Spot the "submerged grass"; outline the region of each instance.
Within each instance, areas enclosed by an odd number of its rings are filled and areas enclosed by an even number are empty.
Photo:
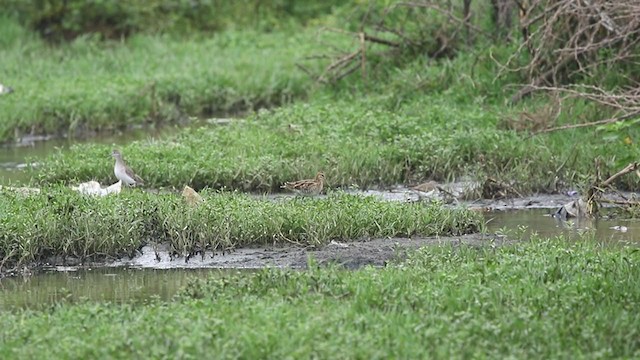
[[[448,209],[438,204],[406,204],[386,202],[374,198],[334,193],[323,199],[296,198],[276,201],[256,198],[238,193],[218,192],[203,192],[206,202],[196,208],[188,208],[181,197],[175,194],[153,194],[130,190],[120,195],[101,198],[86,197],[61,187],[44,188],[41,194],[26,197],[7,191],[0,194],[0,257],[10,266],[23,263],[40,262],[52,256],[85,259],[124,256],[132,256],[145,244],[167,243],[174,255],[191,256],[199,252],[227,250],[246,245],[283,243],[324,244],[333,239],[350,240],[377,237],[451,235],[479,232],[483,225],[481,216],[466,209]]]
[[[304,272],[268,269],[252,274],[195,281],[174,301],[142,305],[114,304],[62,304],[45,311],[1,312],[0,319],[3,334],[0,338],[0,354],[3,358],[24,357],[84,358],[161,357],[206,357],[212,354],[219,358],[539,358],[634,358],[640,356],[640,315],[637,311],[640,295],[640,253],[634,248],[603,247],[590,240],[570,242],[563,239],[537,240],[495,248],[481,248],[444,246],[423,248],[411,256],[406,263],[388,266],[382,269],[366,268],[357,271],[312,267]]]

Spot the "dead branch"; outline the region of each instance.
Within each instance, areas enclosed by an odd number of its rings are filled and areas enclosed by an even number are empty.
[[[640,206],[640,201],[625,200],[605,199],[600,199],[599,202],[626,206]]]
[[[611,186],[615,180],[627,174],[637,171],[640,167],[640,163],[638,162],[631,163],[604,181],[601,181],[601,161],[597,158],[595,161],[596,176],[592,185],[588,190],[586,194],[587,213],[591,216],[597,216],[600,205],[598,203],[612,203],[628,205],[633,205],[636,201],[626,200],[622,201],[616,200],[608,200],[603,198],[604,191]]]
[[[333,28],[329,27],[325,27],[326,30],[329,31],[353,36],[359,39],[362,36],[364,36],[364,40],[375,43],[392,47],[399,47],[402,45],[399,43],[388,40],[375,36],[368,34],[365,32],[352,32],[341,29]]]
[[[365,80],[372,66],[367,63],[373,57],[366,53],[374,51],[377,59],[397,59],[399,54],[405,53],[420,54],[426,53],[430,58],[436,58],[453,56],[462,45],[460,35],[466,32],[466,45],[470,46],[472,37],[478,35],[489,38],[493,36],[474,24],[471,4],[472,0],[464,0],[461,7],[452,7],[450,0],[424,0],[409,2],[399,2],[385,8],[376,16],[371,16],[372,10],[371,5],[364,16],[358,31],[352,31],[331,27],[323,27],[321,31],[345,35],[354,40],[347,49],[340,49],[327,43],[325,48],[333,49],[334,53],[305,58],[304,60],[319,60],[328,59],[319,74],[309,74],[308,67],[298,67],[317,81],[324,83],[334,82],[354,72],[354,65],[361,69],[362,78]],[[442,15],[440,26],[433,26],[433,19],[441,19]],[[383,46],[381,47],[367,46],[367,43]],[[406,30],[407,26],[413,30]]]
[[[600,69],[621,64],[633,64],[637,62],[640,45],[640,6],[636,0],[532,0],[528,6],[526,1],[516,1],[521,13],[520,26],[526,35],[520,47],[507,61],[499,76],[506,71],[519,72],[528,77],[528,83],[515,94],[511,99],[514,104],[541,87],[559,88],[592,76]],[[529,59],[525,64],[518,63],[523,58]]]
[[[618,178],[631,172],[633,172],[637,170],[640,165],[637,161],[628,165],[617,173],[613,175],[603,182],[601,186],[606,187],[610,185]]]
[[[564,130],[596,126],[631,120],[640,117],[640,88],[635,87],[623,88],[617,92],[610,92],[598,87],[589,85],[573,86],[568,86],[560,87],[542,86],[532,87],[532,91],[544,91],[555,95],[560,94],[564,94],[561,101],[571,98],[578,98],[587,100],[598,104],[615,115],[609,118],[583,123],[566,125],[548,128],[537,131],[531,135],[535,135]]]
[[[622,116],[600,120],[586,123],[573,124],[560,126],[558,127],[550,128],[538,131],[534,135],[553,132],[558,131],[572,129],[595,126],[601,125],[623,121],[628,120],[637,116],[640,116],[640,111]]]

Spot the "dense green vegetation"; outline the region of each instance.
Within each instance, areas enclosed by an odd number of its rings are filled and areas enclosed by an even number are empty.
[[[87,197],[62,187],[43,188],[40,194],[27,197],[7,190],[0,193],[0,249],[4,261],[0,268],[43,261],[52,256],[58,256],[100,260],[106,257],[133,256],[143,245],[160,243],[168,245],[172,253],[179,256],[189,256],[210,251],[222,251],[248,245],[290,244],[311,245],[325,244],[334,239],[355,240],[376,237],[454,235],[478,232],[483,226],[482,217],[477,213],[464,209],[447,209],[439,204],[407,204],[385,202],[374,198],[334,193],[324,199],[299,198],[277,201],[250,197],[244,194],[223,192],[204,192],[205,202],[196,208],[189,208],[180,197],[174,194],[153,194],[127,189],[119,195],[102,198]]]
[[[284,104],[297,97],[303,97],[308,92],[309,80],[303,73],[290,71],[296,61],[308,48],[311,34],[295,33],[262,34],[250,31],[236,32],[230,31],[206,39],[176,40],[168,37],[144,35],[134,36],[126,42],[101,43],[94,38],[80,38],[69,44],[51,48],[10,20],[0,17],[0,33],[5,34],[0,41],[0,55],[3,59],[2,83],[13,86],[16,93],[2,98],[0,110],[0,140],[7,140],[25,133],[44,134],[82,134],[88,131],[106,131],[151,123],[186,122],[190,116],[222,114]]]
[[[466,175],[481,181],[489,175],[515,183],[520,192],[554,191],[570,184],[581,183],[593,167],[593,158],[604,156],[604,171],[613,173],[623,160],[640,155],[638,146],[625,145],[618,137],[603,142],[602,134],[585,131],[575,132],[571,140],[559,133],[536,137],[524,137],[513,131],[496,129],[498,118],[496,106],[480,109],[474,104],[456,104],[446,96],[433,96],[429,98],[413,98],[394,109],[383,96],[344,100],[324,99],[252,115],[231,125],[190,130],[165,140],[136,142],[123,148],[125,158],[150,187],[191,185],[198,189],[203,187],[238,189],[246,191],[278,191],[282,182],[316,175],[316,171],[325,171],[330,187],[390,185],[401,183],[415,183],[424,179],[451,180]],[[104,145],[82,145],[53,155],[33,171],[43,185],[54,182],[73,183],[95,179],[103,183],[114,182],[113,161],[107,157],[112,148]],[[639,182],[635,177],[621,178],[620,185],[630,188]]]
[[[0,357],[5,358],[45,357],[62,358],[194,357],[241,358],[411,358],[422,357],[445,358],[633,358],[640,356],[640,315],[637,311],[640,295],[640,253],[637,249],[603,247],[586,239],[573,244],[563,239],[537,240],[498,248],[432,247],[422,249],[401,265],[390,265],[383,269],[366,268],[355,271],[344,271],[338,268],[312,268],[304,272],[269,269],[257,273],[194,282],[174,301],[141,305],[117,304],[62,304],[43,311],[1,312]]]
[[[249,111],[246,120],[233,126],[188,130],[166,140],[133,143],[123,149],[126,157],[151,187],[194,185],[198,189],[206,187],[261,191],[276,191],[283,181],[310,176],[320,169],[327,172],[331,186],[367,186],[417,182],[428,179],[451,180],[464,176],[483,181],[488,175],[514,184],[520,192],[550,192],[589,181],[595,157],[603,158],[603,173],[612,173],[640,156],[640,149],[632,142],[640,136],[638,127],[582,129],[531,137],[526,130],[550,123],[548,98],[536,96],[517,106],[505,105],[516,84],[526,81],[517,72],[496,77],[517,47],[516,43],[495,45],[485,37],[479,37],[472,46],[464,47],[464,38],[452,37],[446,56],[427,60],[419,52],[430,53],[440,45],[431,38],[447,20],[427,12],[418,18],[390,17],[392,22],[426,26],[421,43],[390,57],[380,56],[379,45],[369,44],[367,81],[354,74],[345,83],[318,89],[309,76],[295,66],[297,62],[319,71],[321,63],[304,62],[305,55],[328,53],[327,42],[349,50],[350,39],[342,34],[325,33],[321,42],[314,37],[318,25],[339,23],[352,31],[363,14],[378,20],[386,3],[297,5],[283,0],[261,4],[262,15],[255,15],[256,2],[231,3],[204,21],[207,4],[198,1],[199,12],[180,2],[180,11],[168,12],[165,2],[158,0],[151,6],[107,2],[96,4],[72,1],[63,9],[53,5],[41,7],[10,2],[13,16],[0,18],[1,50],[6,69],[2,81],[13,86],[17,92],[0,100],[0,139],[8,140],[26,133],[79,133],[109,130],[150,123],[185,122],[194,117]],[[82,145],[40,161],[34,173],[41,184],[70,183],[95,179],[106,183],[112,180],[111,164],[102,156],[111,150],[106,146]],[[578,100],[566,102],[556,121],[560,125],[601,118],[607,112]],[[61,12],[65,13],[53,31],[61,35],[73,30],[81,36],[52,47],[32,32],[39,22]],[[132,25],[121,41],[106,40],[112,36],[94,36],[95,31],[80,23],[84,16],[105,17],[92,23],[112,25],[109,29]],[[639,185],[639,179],[627,176],[616,184],[629,190]],[[305,104],[298,103],[271,111],[249,112],[290,103],[294,99],[307,99]],[[490,30],[489,13],[478,7],[481,26]],[[254,16],[268,21],[272,26],[255,26]],[[170,15],[180,20],[161,20]],[[474,2],[474,6],[487,6],[484,2]],[[526,109],[529,119],[519,114]]]
[[[241,0],[237,1],[207,0],[174,1],[170,0],[138,0],[130,1],[38,0],[34,1],[12,0],[1,0],[0,4],[4,10],[20,20],[21,24],[41,34],[43,38],[54,41],[66,40],[87,34],[107,39],[124,37],[139,33],[154,34],[161,33],[174,35],[191,36],[195,33],[209,34],[235,28],[248,28],[264,31],[278,30],[302,25],[319,16],[330,13],[331,9],[342,2],[337,0],[302,2],[291,0]]]
[[[459,7],[399,6],[391,12],[392,1],[190,0],[114,1],[0,0],[0,82],[16,90],[0,97],[0,143],[29,134],[79,134],[169,123],[187,123],[195,117],[240,116],[226,124],[213,121],[158,139],[137,141],[122,147],[126,161],[153,188],[180,188],[188,184],[201,191],[206,202],[191,208],[173,191],[128,189],[117,195],[94,199],[74,192],[67,186],[90,180],[115,183],[110,145],[86,144],[54,152],[31,169],[41,193],[28,196],[0,190],[0,270],[68,258],[100,260],[134,255],[144,245],[167,244],[173,255],[189,257],[251,245],[280,244],[322,245],[333,239],[345,241],[376,237],[458,235],[483,230],[481,215],[432,203],[393,203],[341,193],[337,188],[465,178],[503,180],[522,192],[553,191],[592,182],[594,159],[601,158],[603,177],[640,157],[638,120],[532,136],[530,131],[617,116],[613,109],[574,97],[557,104],[544,94],[533,94],[514,106],[508,101],[520,84],[542,79],[541,84],[601,85],[614,90],[638,81],[632,61],[610,62],[619,53],[634,59],[633,36],[607,43],[600,37],[612,31],[594,26],[593,40],[612,49],[582,53],[553,66],[554,54],[562,54],[564,36],[577,38],[566,27],[600,17],[564,14],[554,31],[539,31],[540,22],[528,29],[542,61],[529,65],[530,49],[522,43],[523,29],[499,21],[491,6],[507,2],[472,0],[470,22],[461,21],[461,2],[445,2]],[[436,246],[417,250],[406,261],[379,269],[367,267],[355,271],[311,265],[307,272],[269,269],[250,274],[194,281],[174,300],[132,304],[60,303],[43,310],[0,311],[0,358],[417,358],[640,358],[640,253],[637,248],[599,245],[596,239],[534,239],[501,247]],[[233,191],[277,192],[283,182],[313,176],[318,170],[326,173],[328,197],[270,199]],[[640,179],[630,175],[615,183],[625,189],[636,189]],[[338,32],[316,32],[322,25],[340,27]],[[316,82],[313,76],[321,74],[338,81]],[[541,20],[544,4],[529,13]],[[548,48],[540,34],[554,34]],[[554,70],[553,79],[544,77],[550,65]],[[504,71],[507,62],[519,71]]]

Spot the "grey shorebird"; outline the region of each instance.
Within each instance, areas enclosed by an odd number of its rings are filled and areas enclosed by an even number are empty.
[[[111,154],[116,160],[114,168],[114,173],[117,178],[125,184],[131,186],[140,185],[144,184],[143,180],[130,169],[126,164],[122,157],[122,154],[117,150],[113,150]]]

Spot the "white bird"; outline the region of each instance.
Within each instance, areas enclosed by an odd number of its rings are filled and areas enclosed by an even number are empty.
[[[114,173],[117,178],[125,184],[131,186],[144,184],[143,180],[130,169],[126,164],[122,157],[122,154],[117,150],[113,150],[111,154],[116,160],[114,168]]]
[[[6,86],[2,84],[0,84],[0,94],[5,94],[12,93],[14,90],[10,87]]]
[[[77,187],[71,186],[72,189],[79,192],[84,195],[105,196],[114,193],[120,193],[121,191],[122,181],[119,181],[114,184],[102,189],[101,184],[96,181],[88,181],[90,182],[81,183]]]

